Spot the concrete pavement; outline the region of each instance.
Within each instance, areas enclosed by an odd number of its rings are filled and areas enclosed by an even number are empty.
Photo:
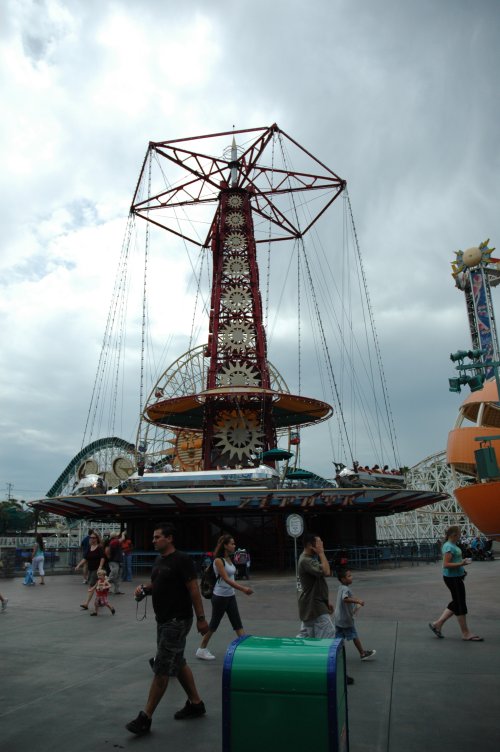
[[[0,615],[0,747],[3,752],[63,752],[100,752],[120,749],[203,752],[221,752],[221,681],[224,652],[234,636],[226,619],[209,645],[218,659],[205,663],[193,658],[199,639],[193,630],[189,638],[187,656],[208,711],[205,718],[182,722],[173,720],[173,712],[184,704],[184,694],[173,680],[154,717],[151,735],[138,739],[123,728],[144,705],[151,678],[148,658],[154,654],[155,624],[149,598],[146,619],[141,621],[145,602],[137,607],[131,593],[135,584],[123,583],[126,595],[110,597],[118,613],[113,617],[107,611],[94,618],[78,608],[86,590],[78,575],[47,576],[45,586],[24,587],[21,579],[0,580],[0,592],[10,600],[6,612]],[[478,747],[482,752],[496,752],[500,747],[500,608],[499,595],[500,561],[471,564],[466,582],[470,626],[486,640],[482,643],[463,643],[455,619],[447,623],[443,641],[433,636],[426,623],[438,616],[449,599],[437,563],[354,573],[353,591],[367,602],[356,618],[363,646],[378,650],[374,660],[361,663],[352,644],[347,645],[348,670],[356,682],[349,690],[348,701],[351,752],[465,752]],[[254,576],[254,596],[237,595],[244,624],[248,634],[294,637],[298,629],[294,576]],[[330,579],[332,597],[336,593],[337,581]]]

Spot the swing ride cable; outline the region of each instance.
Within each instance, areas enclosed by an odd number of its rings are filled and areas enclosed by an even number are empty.
[[[326,361],[328,376],[336,398],[339,414],[350,456],[352,463],[354,462],[344,414],[333,367],[320,311],[307,255],[305,252],[305,246],[302,234],[298,239],[299,243],[299,255],[301,249],[304,260],[307,276],[311,291],[313,304],[319,328],[321,340]],[[300,227],[300,222],[297,204],[293,193],[290,193],[292,208],[297,227]],[[286,169],[289,171],[286,152],[280,133],[280,138],[281,152]]]
[[[353,453],[347,427],[343,408],[328,345],[315,287],[308,258],[305,249],[303,238],[300,239],[302,251],[313,309],[316,317],[316,323],[318,327],[320,341],[323,350],[328,378],[332,392],[335,396],[338,412],[337,421],[338,419],[340,429],[339,436],[344,454],[347,457],[354,463]],[[344,438],[348,448],[348,453],[344,445]]]
[[[359,378],[358,371],[347,348],[344,330],[333,305],[333,300],[329,288],[322,288],[326,284],[327,274],[323,272],[318,275],[318,289],[321,293],[325,311],[329,310],[336,328],[333,329],[333,334],[337,336],[339,350],[346,353],[353,393],[357,398],[357,407],[363,418],[366,433],[375,452],[377,444],[374,437],[372,425],[373,421],[369,419],[365,395]],[[372,368],[368,369],[351,325],[349,330],[351,335],[350,342],[354,343],[366,376],[372,387],[373,403],[378,422],[379,405],[373,381],[370,375]],[[325,256],[326,265],[331,277],[332,283],[337,292],[337,298],[345,314],[345,304],[341,297],[341,293],[338,289],[328,260]],[[371,356],[368,338],[366,338],[368,358],[371,367]],[[381,439],[379,430],[379,444]],[[366,331],[366,321],[364,316],[365,326]]]
[[[382,445],[382,435],[380,422],[381,418],[377,393],[374,370],[374,365],[372,355],[372,349],[370,346],[370,341],[366,311],[366,294],[364,286],[360,277],[359,265],[356,257],[356,266],[359,297],[363,313],[363,325],[366,348],[368,355],[368,363],[365,370],[371,389],[375,411],[375,421],[377,429],[379,455],[377,459],[380,465],[385,464],[382,460],[384,453]],[[344,221],[349,222],[346,209],[346,203],[344,199]],[[375,451],[376,449],[375,438],[372,443]],[[372,344],[375,342],[372,329]],[[381,375],[379,370],[380,381],[382,381]]]
[[[322,397],[327,401],[331,401],[332,389],[325,381],[324,372],[324,364],[320,357],[322,351],[322,347],[321,343],[318,339],[318,332],[313,325],[311,329],[315,355],[317,363],[317,373],[319,377]],[[333,457],[340,456],[347,462],[349,461],[343,438],[343,431],[339,416],[339,411],[334,410],[332,416],[338,427],[337,437],[338,443],[340,448],[336,451],[334,448],[334,440],[332,430],[332,425],[333,421],[327,421],[327,426],[331,451]],[[311,323],[313,323],[315,318],[314,310],[309,288],[305,287],[305,294]]]
[[[190,250],[184,237],[182,243],[192,271],[192,277],[196,282],[196,295],[201,297],[202,303],[202,310],[208,315],[207,297],[202,293],[201,278],[203,263],[203,256],[206,252],[206,248],[201,246],[199,256],[195,267],[192,260]],[[150,147],[150,154],[151,162],[154,157],[154,163],[160,174],[166,189],[172,188],[172,184],[169,181],[164,171],[162,162],[154,149]],[[201,325],[195,330],[195,321],[198,304],[198,300],[196,302],[191,329],[189,344],[189,349],[191,349],[193,341],[199,336]],[[165,358],[165,354],[168,350],[173,339],[173,333],[168,338],[159,361],[164,362]],[[189,222],[190,226],[199,239],[199,233],[193,222],[189,218],[184,208],[182,208],[183,216],[185,220]],[[158,382],[161,377],[159,374],[159,369],[154,363],[151,372],[151,380]],[[181,220],[174,208],[173,213],[178,230],[181,231]],[[148,188],[148,195],[151,195],[151,181]],[[142,397],[140,402],[143,403]],[[147,225],[149,229],[149,221]]]
[[[372,430],[372,422],[368,418],[366,407],[365,400],[358,376],[352,364],[352,355],[348,355],[349,364],[352,368],[351,382],[354,392],[358,393],[358,400],[357,405],[361,415],[363,416],[365,425],[365,432],[374,448],[375,448],[375,442]],[[335,311],[333,309],[333,317],[336,321],[337,328],[339,333],[339,347],[341,349],[346,347],[345,339],[342,333],[342,328],[336,317]],[[318,363],[318,374],[323,385],[323,393],[324,397],[328,402],[328,398],[322,376],[323,372],[320,363]],[[343,447],[342,430],[337,411],[333,415],[339,423],[339,439]],[[285,278],[285,282],[283,286],[278,308],[279,310],[289,272],[288,268]],[[330,437],[330,442],[332,449],[332,454],[334,451],[331,430],[331,424],[327,423]],[[321,350],[321,345],[316,341],[313,329],[313,336],[317,348]],[[326,279],[326,275],[320,275],[320,283]],[[326,301],[331,302],[331,298],[327,290]],[[347,460],[347,454],[344,447],[342,450]],[[308,304],[309,309],[312,315],[312,307]],[[315,319],[313,314],[310,321]],[[293,262],[291,260],[289,266]]]
[[[108,435],[115,435],[115,431],[118,395],[120,382],[120,366],[123,365],[123,360],[126,318],[128,295],[123,294],[120,298],[118,319],[119,325],[114,349],[116,361],[114,372],[114,387],[112,391],[112,395],[108,423]],[[121,382],[123,386],[123,373]],[[124,414],[122,409],[121,414]]]
[[[147,293],[147,277],[148,269],[149,247],[150,231],[149,220],[146,224],[146,230],[144,254],[143,287],[142,314],[141,343],[140,370],[139,410],[139,415],[142,415],[144,407],[143,399],[144,385],[144,367],[145,347],[146,325]],[[152,168],[152,163],[151,150],[150,148],[148,162],[148,196],[151,196]]]
[[[286,289],[286,285],[293,264],[295,249],[295,243],[292,255],[291,253],[284,277],[282,281],[281,293],[277,303],[273,326],[267,337],[268,346],[270,346],[273,340],[275,329],[279,319],[279,312],[281,309],[283,299]],[[298,394],[301,394],[301,347],[299,343],[299,352],[298,356],[299,366]],[[298,275],[300,276],[300,261],[299,254],[297,254]],[[300,452],[300,444],[296,451],[296,456],[295,461],[296,463]],[[268,275],[268,284],[269,286],[270,268],[270,256],[269,254]],[[277,136],[273,136],[273,164],[274,162],[274,141]],[[286,391],[288,391],[288,387],[286,387]]]
[[[354,335],[352,321],[352,314],[345,309],[343,292],[337,290],[338,296],[343,312],[343,316],[348,323],[348,327],[351,332],[350,349],[351,350],[347,351],[345,340],[342,334],[342,326],[337,322],[340,333],[340,344],[342,354],[346,353],[352,370],[352,379],[351,383],[354,387],[354,382],[357,378],[353,363],[353,354],[352,347],[354,342],[357,349],[362,363],[364,364],[364,359],[363,355],[360,350]],[[368,337],[366,336],[368,358],[370,366],[368,370],[364,365],[365,372],[371,385],[373,398],[375,407],[375,421],[379,427],[378,436],[379,451],[383,454],[383,450],[381,444],[382,440],[379,423],[380,411],[371,362],[371,349],[368,341]],[[391,439],[391,443],[394,451],[394,441],[392,437],[390,422],[392,418],[390,411],[387,389],[383,368],[379,368],[381,387],[384,391],[384,401],[386,405],[387,432]],[[310,202],[302,202],[301,207],[304,211],[309,208]],[[382,365],[380,352],[380,348],[378,348],[377,358],[378,364]],[[327,290],[324,300],[332,302],[331,296]],[[326,281],[326,275],[320,275],[320,286]],[[331,274],[333,285],[337,288],[335,276]],[[372,311],[371,319],[372,331],[374,327],[374,319]],[[371,433],[371,423],[367,421],[366,426]],[[374,336],[375,344],[378,345],[378,341],[375,330]],[[317,229],[312,227],[314,236],[317,236]],[[343,269],[348,269],[347,265],[344,260]],[[362,305],[364,298],[360,293],[360,298]],[[375,449],[376,442],[372,439],[373,448]],[[366,278],[363,284],[367,289]],[[350,292],[349,294],[349,306],[351,301]],[[354,400],[354,389],[351,393]],[[328,268],[330,263],[326,260]],[[344,223],[347,221],[344,215]],[[346,250],[344,241],[343,248]],[[396,464],[398,464],[397,457]]]
[[[196,283],[195,301],[193,309],[193,315],[191,325],[191,329],[188,350],[192,350],[195,333],[195,328],[196,318],[198,303],[198,298],[201,297],[201,281],[203,270],[203,258],[205,249],[200,247],[199,255],[199,259],[197,264],[199,272],[196,279],[197,285]]]
[[[301,378],[302,374],[301,367],[302,362],[301,358],[301,288],[300,284],[301,276],[300,253],[297,249],[297,311],[298,327],[297,331],[298,339],[297,345],[298,351],[298,395],[301,396]]]
[[[107,363],[110,340],[114,325],[119,298],[127,276],[128,259],[132,230],[135,223],[133,215],[129,214],[123,241],[116,275],[104,333],[88,411],[82,439],[81,449],[88,443],[93,434]]]
[[[110,357],[108,366],[103,376],[103,388],[106,393],[109,389],[110,398],[108,406],[106,435],[115,435],[115,428],[120,377],[120,366],[123,362],[125,327],[128,296],[127,284],[129,276],[126,271],[121,291],[117,298],[117,312],[110,336],[108,349]],[[100,400],[100,407],[98,427],[98,433],[102,435],[105,418],[105,411],[106,405],[104,400]],[[112,452],[112,447],[107,446],[104,451],[106,462]]]
[[[188,352],[192,350],[193,342],[200,336],[201,324],[196,327],[196,319],[200,298],[202,302],[201,310],[208,316],[207,295],[203,293],[202,280],[205,257],[207,261],[207,289],[210,289],[210,280],[209,257],[207,253],[207,248],[201,245],[195,266],[185,238],[181,238],[192,272],[187,292],[194,279],[196,286],[195,302],[191,327]],[[154,349],[150,331],[149,317],[147,314],[145,323],[148,330],[147,341],[148,345],[146,355],[150,364],[151,380],[155,384],[152,389],[155,393],[159,387],[162,391],[167,388],[171,391],[173,386],[176,395],[191,392],[189,381],[197,382],[197,378],[192,371],[193,365],[191,359],[187,363],[187,369],[182,384],[172,385],[169,380],[165,382],[167,371],[160,372],[159,367],[155,365]],[[163,168],[163,164],[154,150],[150,150],[150,157],[154,158],[154,163],[161,177],[166,190],[171,187]],[[137,444],[143,445],[145,437],[149,429],[144,430],[141,426],[143,422],[143,411],[138,416],[138,425],[136,431],[138,437]],[[166,354],[175,336],[171,333],[167,340],[159,362],[164,362]],[[183,208],[183,219],[188,222],[194,233],[199,237],[198,231]],[[178,213],[174,208],[173,213],[178,229],[181,230],[181,219]],[[144,392],[142,387],[141,406],[144,411]],[[151,195],[151,179],[148,188],[148,195]],[[162,430],[164,437],[163,444],[166,440],[166,432]],[[158,440],[154,439],[155,446]],[[149,229],[149,222],[146,227]]]
[[[203,295],[201,284],[201,272],[203,265],[203,256],[206,255],[207,259],[207,266],[208,278],[207,289],[210,290],[210,269],[209,271],[207,248],[203,245],[197,228],[194,222],[190,218],[184,207],[180,207],[183,215],[184,220],[188,223],[192,231],[197,237],[199,241],[200,251],[197,262],[195,266],[191,257],[190,247],[183,236],[181,221],[175,208],[171,209],[176,222],[178,230],[182,237],[182,242],[192,271],[193,277],[197,283],[197,295],[199,292],[202,302],[202,311],[207,317],[209,313],[208,295]],[[176,183],[170,183],[167,177],[157,153],[155,151],[155,161],[163,180],[165,188],[169,190],[173,188]],[[190,349],[194,338],[194,324],[193,322],[190,343]],[[212,224],[210,220],[203,223],[208,227]],[[200,268],[199,277],[195,268]],[[199,325],[198,334],[201,327]]]
[[[342,319],[347,322],[347,328],[352,333],[352,308],[351,275],[349,274],[348,255],[348,250],[346,240],[346,222],[345,211],[342,215],[343,220],[342,225],[342,254],[341,267],[342,271],[341,282],[341,301],[347,300],[347,305],[343,306],[342,311]],[[346,357],[352,363],[354,359],[353,348],[353,338],[351,336],[345,349],[341,347],[340,354],[340,389],[345,403],[344,382],[344,378],[347,368]],[[354,415],[356,408],[354,397],[354,385],[352,380],[347,380],[346,392],[350,385],[348,398],[349,402],[350,415]],[[353,447],[356,448],[357,438],[357,428],[355,420],[352,423],[352,433]]]
[[[352,305],[352,295],[350,284],[351,275],[343,275],[349,268],[347,263],[348,251],[346,235],[347,213],[344,206],[342,229],[343,237],[342,250],[342,289],[338,290],[336,284],[335,277],[331,271],[329,261],[323,252],[326,264],[330,272],[333,284],[337,290],[338,297],[341,307],[342,324],[338,318],[332,306],[332,314],[339,332],[339,343],[341,355],[341,378],[346,370],[346,363],[345,356],[347,356],[347,364],[351,371],[351,410],[354,415],[355,404],[354,400],[357,386],[359,394],[358,399],[364,401],[363,391],[360,386],[357,374],[357,370],[354,366],[354,356],[353,345],[355,341],[361,362],[365,361],[354,336],[351,303]],[[366,351],[368,355],[368,368],[364,364],[364,369],[370,385],[375,409],[375,422],[377,426],[378,440],[378,451],[383,455],[379,417],[379,409],[372,364],[371,351],[366,324],[366,317],[364,313],[364,299],[360,286],[359,288],[361,305],[363,312],[363,319],[365,335]],[[373,448],[377,453],[377,443],[372,432],[372,421],[368,421],[367,410],[363,407],[362,411],[365,417],[366,430],[370,433]],[[351,335],[346,346],[344,321]],[[324,296],[327,302],[326,311],[328,304],[332,300],[327,291]],[[348,277],[346,286],[344,276]],[[322,276],[320,276],[320,284],[322,281]],[[347,300],[347,304],[343,301]]]
[[[390,406],[386,379],[382,361],[377,331],[376,329],[372,307],[359,243],[349,194],[346,187],[347,204],[348,205],[358,259],[365,291],[366,298],[375,344],[375,348],[377,360],[382,381],[382,387],[385,404],[390,423],[390,435],[396,466],[399,466],[400,460],[396,448],[397,443],[395,427],[391,408]]]
[[[371,350],[368,345],[367,350],[371,367],[367,370],[365,364],[365,371],[372,386],[372,390],[375,408],[375,422],[378,427],[378,442],[376,442],[372,430],[373,427],[372,422],[367,419],[366,408],[364,405],[361,411],[364,414],[367,433],[371,434],[371,440],[374,450],[377,443],[379,446],[379,451],[383,454],[381,443],[382,439],[379,422],[380,412],[371,365]],[[340,333],[340,341],[342,356],[346,353],[348,360],[352,369],[351,392],[351,400],[354,400],[354,394],[357,388],[361,397],[362,391],[353,364],[353,343],[355,344],[360,356],[362,364],[365,360],[360,350],[355,337],[351,337],[348,351],[342,332],[342,327],[338,321],[337,323]],[[343,292],[338,292],[340,301],[343,307],[343,316],[352,335],[354,334],[353,329],[351,303],[351,296],[349,290],[349,309],[344,305],[343,300],[344,296]],[[391,435],[389,421],[392,417],[387,410],[388,400],[387,391],[385,388],[386,415],[388,423],[386,423],[388,434]],[[383,370],[380,373],[381,381],[386,388]],[[304,210],[310,202],[305,202],[300,206]],[[328,292],[325,296],[325,300],[331,300],[331,296]],[[324,275],[320,279],[320,285],[325,282]],[[380,349],[378,355],[378,361],[381,365]],[[333,284],[336,286],[335,277],[332,275]],[[343,247],[345,253],[346,249],[344,239]],[[391,436],[391,442],[394,449],[394,442]],[[347,268],[344,258],[344,264],[343,269]],[[344,216],[344,234],[346,220]],[[312,228],[315,235],[316,233],[316,228]],[[342,369],[341,378],[344,371]],[[362,301],[364,297],[360,296]]]
[[[271,219],[269,217],[268,224],[267,262],[266,285],[266,297],[265,310],[264,324],[267,329],[269,312],[270,290],[270,278],[271,256],[271,249],[272,227]],[[271,164],[271,187],[273,186],[274,180],[274,171],[275,149],[276,136],[274,133],[271,142],[272,143]]]

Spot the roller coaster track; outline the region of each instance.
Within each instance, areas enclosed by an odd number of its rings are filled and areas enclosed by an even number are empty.
[[[73,458],[46,494],[47,498],[60,495],[65,485],[71,478],[79,464],[86,459],[90,458],[95,453],[100,450],[113,448],[118,449],[123,449],[129,452],[135,453],[135,445],[117,437],[107,437],[92,442],[81,449],[79,453]]]

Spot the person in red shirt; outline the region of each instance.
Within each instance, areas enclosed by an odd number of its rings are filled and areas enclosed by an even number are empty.
[[[122,564],[122,581],[132,582],[132,557],[133,545],[129,535],[123,530],[120,540],[123,557]]]

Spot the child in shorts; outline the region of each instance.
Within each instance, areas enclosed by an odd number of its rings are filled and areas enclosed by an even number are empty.
[[[108,603],[108,597],[111,585],[107,577],[105,570],[99,569],[97,572],[97,583],[91,588],[89,588],[89,592],[95,592],[94,605],[94,609],[92,610],[90,615],[98,615],[98,608],[104,606],[108,608],[114,616],[116,610]]]
[[[350,588],[353,578],[350,570],[343,569],[337,571],[337,578],[341,584],[338,590],[335,612],[335,637],[344,639],[348,641],[352,640],[360,655],[361,660],[365,660],[374,656],[376,652],[375,650],[365,650],[358,636],[354,621],[354,615],[358,608],[364,606],[364,601],[354,596]]]

